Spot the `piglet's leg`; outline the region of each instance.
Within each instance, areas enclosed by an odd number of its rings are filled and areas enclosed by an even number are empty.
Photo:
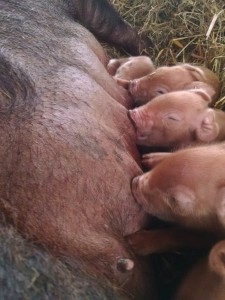
[[[125,88],[126,89],[128,89],[129,85],[129,82],[131,82],[125,79],[117,78],[114,77],[118,85],[119,85]]]
[[[161,253],[175,250],[185,248],[202,248],[212,246],[216,239],[215,237],[207,233],[194,232],[194,231],[175,227],[177,228],[173,228],[150,230],[142,230],[130,235],[126,237],[126,239],[136,254],[143,256],[155,253]]]
[[[152,168],[154,167],[166,158],[170,156],[171,154],[172,153],[156,152],[158,153],[154,153],[144,154],[142,157],[142,164],[147,167]]]

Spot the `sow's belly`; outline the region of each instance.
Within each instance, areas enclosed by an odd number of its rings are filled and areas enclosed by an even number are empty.
[[[51,77],[43,78],[41,82],[36,83],[42,95],[33,117],[21,131],[20,165],[14,172],[15,194],[12,198],[16,197],[26,211],[30,212],[23,220],[23,224],[37,236],[47,230],[48,237],[41,235],[41,239],[54,240],[56,234],[61,235],[66,248],[70,246],[70,239],[79,247],[82,240],[87,246],[98,240],[95,235],[105,236],[113,233],[122,237],[138,230],[143,227],[146,221],[146,216],[134,199],[131,193],[130,184],[131,179],[142,172],[137,162],[139,158],[135,143],[134,130],[127,116],[127,109],[111,96],[92,78],[84,72],[73,68],[67,68],[59,71]],[[110,84],[114,83],[110,77]],[[57,85],[57,94],[54,90]],[[40,86],[45,82],[44,88]]]
[[[42,120],[44,127],[42,132],[46,131],[46,135],[55,137],[51,142],[49,139],[49,148],[54,147],[50,143],[57,143],[54,148],[57,153],[57,158],[54,163],[61,164],[61,168],[64,168],[68,174],[68,178],[73,182],[69,188],[73,190],[75,202],[73,201],[78,210],[81,205],[88,218],[97,218],[96,223],[104,218],[105,224],[112,221],[124,236],[139,229],[144,225],[143,213],[140,208],[136,203],[131,193],[130,186],[130,182],[133,177],[142,172],[136,161],[139,157],[135,143],[135,134],[132,125],[127,116],[127,109],[113,98],[97,83],[84,72],[68,68],[59,72],[57,80],[62,87],[58,86],[58,91],[62,91],[62,98],[57,94],[57,104],[53,100],[49,103],[49,95],[46,101],[50,107],[42,116]],[[49,123],[54,123],[51,132],[49,132]],[[67,166],[63,167],[65,159]],[[111,84],[111,77],[109,84]]]
[[[26,40],[27,44],[19,50],[10,44],[13,38],[4,40],[4,47],[8,49],[7,58],[14,69],[21,68],[23,76],[18,72],[8,74],[16,81],[15,90],[22,91],[16,98],[9,115],[1,120],[0,132],[1,139],[0,152],[1,164],[0,185],[1,206],[21,231],[60,255],[80,261],[88,272],[90,268],[96,274],[105,275],[114,283],[123,287],[130,283],[129,291],[133,294],[145,293],[145,281],[148,289],[150,280],[145,280],[139,259],[135,257],[123,236],[138,230],[144,225],[146,217],[132,196],[130,188],[130,180],[142,172],[137,163],[139,156],[136,149],[133,128],[127,116],[127,110],[129,102],[124,93],[107,73],[101,62],[106,60],[100,57],[103,52],[96,41],[93,47],[88,45],[90,34],[74,22],[67,21],[72,27],[65,39],[74,36],[74,46],[63,42],[65,32],[52,34],[50,29],[46,35],[42,33],[53,25],[49,16],[49,27],[38,23],[42,30],[38,38]],[[133,270],[124,274],[118,266],[121,257],[135,260]],[[24,89],[25,99],[20,99],[23,95],[23,88],[31,78],[35,92]],[[20,41],[23,35],[17,36]]]
[[[139,263],[135,260],[135,269],[129,276],[135,276],[131,281],[118,270],[118,261],[122,258],[134,258],[123,236],[138,230],[143,227],[146,221],[146,216],[134,199],[131,193],[130,186],[131,179],[142,172],[136,161],[140,158],[136,150],[133,127],[127,116],[127,109],[106,93],[104,89],[85,73],[66,69],[61,71],[49,80],[48,88],[44,87],[41,92],[42,97],[31,120],[27,121],[18,135],[20,148],[20,159],[11,180],[12,189],[10,199],[18,210],[18,217],[17,224],[41,242],[48,245],[58,253],[88,261],[105,275],[122,284],[137,281],[142,277]],[[57,94],[55,94],[53,87],[57,84]],[[142,286],[144,282],[141,278],[141,290],[146,290]]]

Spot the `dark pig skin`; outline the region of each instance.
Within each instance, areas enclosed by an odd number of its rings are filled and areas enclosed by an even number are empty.
[[[148,221],[147,216],[133,198],[130,188],[130,182],[133,177],[141,174],[140,159],[135,143],[135,133],[126,111],[134,105],[126,90],[118,86],[105,69],[107,58],[102,47],[93,35],[73,18],[76,13],[72,8],[77,2],[78,13],[84,2],[54,0],[24,0],[18,1],[10,0],[0,2],[1,15],[0,94],[0,159],[1,163],[0,182],[0,208],[4,215],[23,235],[33,239],[58,257],[66,257],[71,264],[75,261],[82,265],[85,271],[95,276],[107,278],[118,290],[132,298],[150,297],[155,300],[155,287],[151,272],[151,267],[134,254],[124,237],[145,227]],[[145,265],[148,270],[146,276]]]

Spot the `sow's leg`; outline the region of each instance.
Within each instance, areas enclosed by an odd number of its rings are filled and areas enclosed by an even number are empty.
[[[153,294],[154,286],[152,279],[143,270],[142,261],[134,255],[124,237],[146,226],[146,216],[133,198],[130,188],[130,180],[141,173],[139,156],[134,141],[135,132],[128,118],[126,106],[130,109],[131,103],[126,91],[118,87],[101,62],[105,59],[104,51],[93,35],[82,26],[74,21],[66,11],[67,1],[55,0],[23,0],[19,1],[9,0],[1,2],[0,79],[0,154],[1,169],[0,174],[0,207],[8,221],[12,222],[23,234],[33,238],[37,242],[44,245],[56,255],[67,258],[71,266],[78,261],[83,270],[94,276],[106,278],[122,292],[131,297],[141,298]]]
[[[110,3],[106,0],[69,0],[71,14],[100,39],[123,48],[131,54],[136,55],[140,54],[140,48],[145,45],[140,45],[140,40],[137,33],[127,22],[123,20],[119,14]]]

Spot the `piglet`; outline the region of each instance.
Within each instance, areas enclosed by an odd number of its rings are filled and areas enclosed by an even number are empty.
[[[215,234],[225,236],[225,143],[210,145],[183,149],[173,153],[161,153],[161,160],[158,156],[158,164],[156,161],[152,170],[134,178],[131,184],[132,193],[135,199],[146,212],[162,220],[172,222],[185,228],[201,230]],[[151,164],[151,153],[144,159],[150,161],[149,167]]]
[[[225,113],[221,110],[209,108],[210,97],[203,90],[194,90],[170,92],[166,94],[158,96],[148,103],[144,105],[129,111],[128,114],[136,130],[136,143],[139,145],[151,147],[161,147],[167,149],[180,148],[191,144],[204,143],[209,143],[217,141],[221,141],[225,139]]]
[[[220,92],[220,83],[219,79],[216,74],[207,68],[200,66],[194,66],[190,64],[179,64],[181,65],[169,66],[163,66],[158,68],[150,74],[146,75],[141,78],[130,81],[129,87],[129,91],[135,100],[137,105],[142,105],[148,102],[155,97],[159,95],[167,93],[172,91],[192,89],[197,88],[197,89],[201,88],[207,92],[211,98],[211,106],[215,103],[219,96]]]
[[[225,240],[222,240],[213,247],[210,252],[207,258],[200,261],[190,270],[181,283],[175,296],[175,300],[225,300]]]
[[[136,57],[131,57],[116,59],[111,59],[107,65],[107,69],[110,75],[112,75],[119,85],[124,86],[122,87],[128,88],[130,80],[137,79],[135,78],[140,78],[148,74],[152,73],[155,69],[154,65],[152,61],[149,57],[145,56],[138,56]]]

